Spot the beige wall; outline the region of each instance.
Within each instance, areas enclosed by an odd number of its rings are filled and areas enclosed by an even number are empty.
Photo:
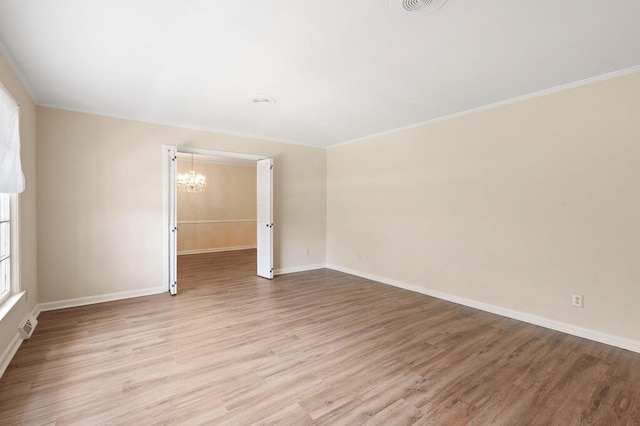
[[[207,178],[207,186],[204,192],[194,193],[178,191],[177,198],[178,228],[178,254],[211,251],[221,251],[227,249],[256,247],[257,183],[255,166],[245,166],[199,162],[194,162],[194,169]],[[191,170],[191,161],[180,160],[177,166],[177,173],[185,173]]]
[[[15,335],[17,324],[37,303],[162,286],[162,143],[266,155],[275,159],[275,268],[292,268],[325,263],[325,240],[327,263],[628,338],[640,340],[640,314],[636,301],[640,299],[640,251],[639,142],[640,75],[633,75],[577,89],[323,151],[318,149],[38,107],[36,167],[36,107],[4,59],[0,56],[0,80],[21,103],[22,159],[28,187],[21,197],[21,280],[28,293],[0,323],[0,348],[6,347]],[[577,309],[568,304],[572,293],[585,294],[585,308]],[[36,187],[38,212],[36,228]]]
[[[162,231],[163,205],[162,144],[176,145],[269,156],[274,158],[274,261],[276,270],[325,263],[326,165],[326,151],[319,149],[263,140],[232,136],[40,107],[38,111],[38,207],[40,213],[38,219],[38,263],[40,302],[47,302],[163,286],[163,262]],[[307,248],[311,251],[310,257],[304,254]]]
[[[18,325],[34,307],[38,300],[37,277],[37,261],[36,204],[36,108],[29,95],[4,58],[0,54],[0,81],[5,87],[21,105],[20,115],[21,155],[23,171],[26,181],[26,190],[19,196],[20,212],[20,277],[22,290],[26,290],[26,294],[0,322],[0,356],[16,334]]]
[[[329,149],[327,160],[327,262],[335,265],[498,306],[529,313],[626,338],[640,340],[640,193],[640,73],[503,107]],[[572,293],[584,294],[584,309],[572,307],[570,303]]]

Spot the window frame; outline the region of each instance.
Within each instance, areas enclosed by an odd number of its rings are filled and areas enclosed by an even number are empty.
[[[0,293],[0,321],[27,292],[22,291],[21,275],[20,222],[20,197],[19,193],[9,192],[7,197],[9,205],[9,251],[8,260],[9,272],[8,276],[9,280],[7,292]],[[0,81],[0,96],[5,97],[16,105],[18,109],[18,148],[21,144],[20,132],[22,127],[21,118],[20,104],[7,88]],[[20,155],[20,150],[18,152],[17,166],[22,177],[22,184],[18,183],[17,191],[20,192],[24,191],[24,176],[22,169]],[[2,189],[11,191],[13,188],[10,184],[9,187]]]
[[[19,228],[19,194],[2,194],[7,196],[6,198],[9,204],[9,254],[7,258],[2,261],[9,261],[9,284],[6,293],[0,295],[0,306],[14,295],[20,292],[20,271]]]

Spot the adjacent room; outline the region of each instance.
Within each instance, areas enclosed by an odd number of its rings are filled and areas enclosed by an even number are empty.
[[[245,273],[255,276],[257,265],[257,178],[255,161],[206,155],[179,153],[177,157],[176,183],[177,245],[176,249],[178,282],[184,282],[184,278],[192,276],[192,265],[200,265],[213,273],[246,263],[254,266]]]
[[[200,424],[451,425],[466,424],[623,425],[640,423],[640,166],[640,2],[563,0],[550,3],[497,0],[370,0],[307,2],[167,1],[133,0],[125,2],[0,0],[0,425]]]
[[[256,249],[256,163],[251,161],[232,161],[222,158],[210,156],[199,156],[198,160],[193,160],[194,155],[182,154],[178,158],[177,171],[178,175],[188,175],[192,171],[203,177],[204,186],[195,189],[179,180],[177,195],[177,223],[180,228],[177,241],[177,255],[189,255],[227,251]]]

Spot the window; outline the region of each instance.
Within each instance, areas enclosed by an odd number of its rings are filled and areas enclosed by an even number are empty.
[[[11,245],[11,208],[10,204],[11,198],[9,194],[0,194],[0,301],[6,298],[11,293]]]
[[[20,154],[20,106],[7,90],[0,83],[0,303],[6,301],[13,293],[17,293],[20,289],[18,247],[19,242],[18,229],[18,194],[25,190],[25,180],[22,170]]]
[[[20,106],[0,83],[0,193],[22,193],[25,189],[25,180],[22,170],[20,154]]]

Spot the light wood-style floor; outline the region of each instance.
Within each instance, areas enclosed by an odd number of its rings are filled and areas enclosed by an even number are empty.
[[[329,270],[284,275],[270,281],[255,277],[255,251],[244,251],[179,257],[179,296],[160,295],[42,313],[34,336],[23,344],[0,382],[0,424],[126,425],[169,424],[401,425],[405,424],[596,425],[640,424],[640,355]]]

